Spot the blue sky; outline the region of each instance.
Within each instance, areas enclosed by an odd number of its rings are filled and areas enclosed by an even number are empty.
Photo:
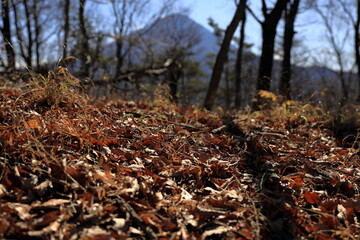
[[[190,8],[190,16],[199,23],[203,25],[207,25],[207,19],[212,16],[222,27],[226,27],[230,20],[234,12],[235,4],[231,1],[207,0],[183,0],[179,2],[185,7]]]
[[[225,29],[230,22],[235,12],[235,4],[233,0],[179,0],[179,4],[190,9],[190,17],[197,22],[204,26],[210,30],[212,30],[208,23],[208,18],[211,17],[218,23],[221,28]],[[248,43],[254,44],[252,51],[256,53],[256,54],[260,54],[261,50],[261,28],[258,22],[255,21],[253,17],[248,14],[246,25],[246,37],[245,41]],[[260,0],[250,0],[250,5],[255,13],[258,13],[258,16],[261,20],[262,15],[260,14]],[[237,29],[235,36],[239,34]]]
[[[208,18],[211,17],[218,23],[220,27],[225,29],[230,22],[234,14],[235,8],[234,1],[230,0],[180,0],[181,5],[190,9],[190,17],[202,25],[206,27],[210,30],[213,30],[208,25]],[[261,29],[258,23],[254,19],[250,17],[247,22],[247,28],[246,30],[247,42],[255,44],[253,51],[258,51],[261,44],[261,38],[259,37],[261,34]],[[256,10],[259,6],[254,6]]]
[[[297,18],[296,27],[297,32],[296,37],[302,44],[297,51],[299,58],[303,57],[310,61],[304,65],[313,64],[318,61],[316,64],[324,65],[336,69],[336,64],[332,63],[333,59],[325,54],[324,53],[331,49],[326,38],[326,31],[321,23],[321,21],[317,14],[313,11],[301,11]],[[211,30],[207,23],[207,18],[212,17],[222,28],[226,28],[230,22],[235,10],[235,4],[233,0],[179,0],[179,6],[190,8],[190,17],[197,22]],[[252,51],[257,54],[260,54],[261,50],[261,28],[258,22],[255,21],[253,17],[248,14],[246,29],[246,42],[254,44]],[[252,9],[260,19],[262,18],[261,11],[261,0],[250,0],[249,2]],[[350,35],[346,48],[349,55],[352,56],[352,38]],[[282,35],[282,29],[278,29],[278,35]],[[349,66],[352,65],[350,60]],[[316,0],[320,2],[323,0]],[[268,7],[271,7],[270,3]]]

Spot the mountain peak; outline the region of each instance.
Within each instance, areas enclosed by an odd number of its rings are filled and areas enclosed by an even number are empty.
[[[173,14],[167,15],[161,18],[163,20],[175,19],[176,20],[183,20],[187,21],[196,22],[193,20],[188,16],[182,13],[175,13]]]

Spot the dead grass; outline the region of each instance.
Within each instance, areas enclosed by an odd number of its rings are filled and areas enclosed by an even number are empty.
[[[57,71],[50,71],[47,77],[33,73],[30,73],[31,77],[27,87],[28,87],[29,91],[25,94],[21,96],[26,99],[30,102],[34,102],[36,106],[33,107],[44,107],[48,108],[55,107],[67,107],[76,105],[79,106],[86,104],[88,102],[88,98],[85,94],[81,94],[82,86],[81,81],[69,73],[67,69],[62,67],[58,67]]]

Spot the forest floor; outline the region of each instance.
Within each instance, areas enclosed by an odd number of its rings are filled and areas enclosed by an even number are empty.
[[[102,101],[88,101],[86,97],[76,92],[73,87],[77,82],[63,69],[46,79],[41,77],[21,87],[0,86],[0,238],[9,239],[250,239],[360,239],[360,152],[356,140],[349,143],[346,138],[336,138],[331,123],[326,115],[318,108],[293,102],[264,112],[248,113],[217,114],[192,107],[176,106],[160,98],[150,102]]]

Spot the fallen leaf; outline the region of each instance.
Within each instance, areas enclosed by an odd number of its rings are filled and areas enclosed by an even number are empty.
[[[0,236],[3,236],[9,228],[10,226],[10,224],[5,217],[1,218],[0,219]]]
[[[316,192],[311,192],[305,191],[307,192],[304,192],[303,196],[308,203],[311,204],[316,204],[318,201],[319,203],[320,197]]]

